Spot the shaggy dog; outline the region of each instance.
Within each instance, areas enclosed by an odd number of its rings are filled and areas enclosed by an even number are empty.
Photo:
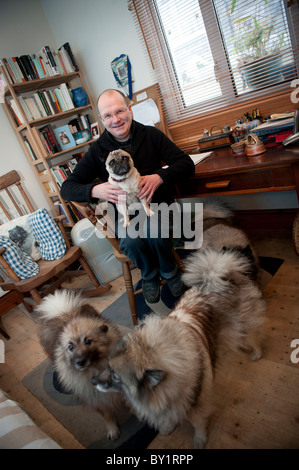
[[[247,256],[238,251],[218,251],[210,249],[200,249],[187,260],[183,280],[190,289],[185,292],[171,313],[165,317],[150,315],[135,330],[124,336],[112,350],[108,357],[108,367],[92,379],[93,383],[98,390],[108,392],[112,390],[124,392],[134,411],[140,419],[145,420],[162,434],[169,434],[177,424],[187,419],[194,427],[194,448],[203,448],[206,442],[208,418],[212,411],[211,398],[213,387],[213,380],[219,361],[227,350],[239,351],[240,348],[250,349],[250,360],[257,360],[262,356],[261,339],[261,327],[264,320],[265,304],[258,286],[250,277],[251,264]]]
[[[97,390],[91,383],[92,377],[107,367],[107,357],[111,349],[121,337],[117,327],[102,316],[77,293],[66,290],[61,290],[52,295],[48,295],[36,309],[40,317],[39,331],[41,344],[52,360],[60,382],[65,389],[73,394],[85,404],[98,411],[104,420],[107,430],[107,438],[117,439],[119,435],[119,429],[114,414],[121,401],[121,395],[113,393],[105,394]]]

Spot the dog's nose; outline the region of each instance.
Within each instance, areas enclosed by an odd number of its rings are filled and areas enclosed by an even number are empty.
[[[83,367],[85,365],[86,361],[86,359],[84,359],[80,358],[82,359],[77,359],[76,362],[76,366],[81,367]]]
[[[92,377],[91,381],[92,385],[96,386],[97,384],[98,386],[98,381],[96,376],[95,376],[93,377]]]

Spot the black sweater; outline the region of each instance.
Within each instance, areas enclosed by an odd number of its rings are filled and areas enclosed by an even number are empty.
[[[170,203],[173,201],[174,189],[174,185],[182,180],[191,176],[194,174],[194,164],[190,157],[182,151],[162,132],[156,128],[151,126],[145,126],[133,120],[132,125],[132,135],[130,140],[131,150],[130,152],[136,167],[142,176],[156,173],[161,176],[163,183],[156,191],[151,202],[163,202]],[[82,159],[76,166],[74,171],[63,184],[61,190],[61,194],[62,198],[68,201],[74,200],[78,202],[98,202],[90,196],[93,185],[98,184],[94,182],[95,178],[100,178],[101,182],[107,182],[108,176],[104,162],[100,160],[99,156],[122,147],[124,143],[117,142],[109,132],[105,130],[98,140],[93,143]],[[166,169],[162,169],[162,164],[170,166]]]

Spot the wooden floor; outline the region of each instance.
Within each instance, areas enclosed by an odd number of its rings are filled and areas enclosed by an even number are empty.
[[[282,266],[266,287],[264,292],[268,307],[265,329],[266,337],[264,356],[260,361],[251,363],[245,354],[232,354],[225,358],[215,381],[215,403],[217,407],[211,419],[207,449],[276,449],[299,448],[299,363],[291,363],[291,340],[299,338],[299,257],[294,253],[289,232],[280,231],[275,233],[264,231],[250,234],[259,255],[279,257],[285,260]],[[11,340],[5,342],[5,363],[0,365],[0,387],[23,405],[37,424],[64,448],[77,449],[81,447],[71,434],[53,418],[41,404],[21,383],[22,378],[44,360],[45,355],[38,341],[36,324],[18,306],[2,317],[5,327],[11,336]],[[169,436],[157,436],[148,448],[155,449],[177,449],[192,448],[192,430],[187,424],[179,427]],[[96,300],[99,310],[102,310],[124,292],[121,280],[115,280],[112,291]],[[139,275],[136,269],[133,273],[137,280]]]

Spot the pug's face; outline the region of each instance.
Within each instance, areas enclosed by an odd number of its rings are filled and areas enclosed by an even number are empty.
[[[130,154],[123,150],[121,149],[110,152],[106,160],[106,168],[110,176],[116,175],[114,176],[124,176],[129,173],[131,169],[134,165]]]

